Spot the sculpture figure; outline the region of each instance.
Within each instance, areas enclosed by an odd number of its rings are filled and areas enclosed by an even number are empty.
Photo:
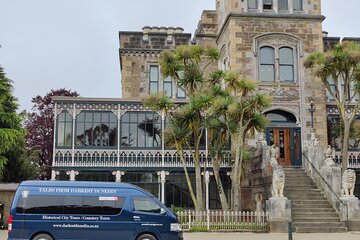
[[[324,162],[324,166],[334,166],[335,164],[333,159],[335,158],[335,150],[330,147],[332,146],[328,145],[328,147],[325,152],[325,154],[326,158]]]
[[[355,183],[356,179],[356,175],[354,170],[350,169],[344,171],[342,178],[342,196],[345,197],[355,197],[354,194]]]
[[[275,197],[284,197],[283,193],[285,181],[285,175],[283,169],[279,164],[277,167],[273,169],[272,189],[272,196]]]

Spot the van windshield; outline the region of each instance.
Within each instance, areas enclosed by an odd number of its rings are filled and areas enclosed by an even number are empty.
[[[20,214],[78,214],[101,215],[116,215],[120,213],[123,207],[125,201],[125,197],[112,197],[90,196],[75,196],[35,195],[30,195],[25,197],[21,196],[19,200],[17,205],[16,212]]]

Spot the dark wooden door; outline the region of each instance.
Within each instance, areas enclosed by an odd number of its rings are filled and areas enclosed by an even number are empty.
[[[270,146],[274,144],[279,148],[279,152],[278,163],[283,166],[290,166],[292,161],[290,160],[292,159],[291,142],[290,128],[270,128],[268,129],[267,130],[267,141]]]

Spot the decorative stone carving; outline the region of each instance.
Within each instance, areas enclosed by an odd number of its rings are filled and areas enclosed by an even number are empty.
[[[260,93],[269,95],[278,100],[282,99],[291,100],[295,99],[294,100],[299,98],[299,92],[297,88],[291,87],[292,88],[286,87],[279,87],[281,86],[273,87],[275,86],[267,87],[261,86],[260,89]]]
[[[354,170],[350,169],[344,171],[342,178],[342,197],[355,197],[354,194],[355,183],[356,179],[356,175]]]
[[[324,162],[324,166],[334,166],[335,164],[334,160],[333,160],[335,157],[335,149],[332,149],[330,145],[328,145],[328,147],[325,152],[325,154],[326,158]]]
[[[68,180],[72,181],[75,181],[75,177],[79,174],[79,171],[71,170],[69,171],[67,171],[66,174],[67,175],[71,178]]]
[[[277,159],[279,156],[279,149],[274,143],[270,149],[269,148],[270,163],[273,168],[277,166],[278,164]]]
[[[275,197],[284,197],[283,193],[285,181],[285,175],[283,169],[279,164],[275,169],[273,169],[272,189],[272,196]]]

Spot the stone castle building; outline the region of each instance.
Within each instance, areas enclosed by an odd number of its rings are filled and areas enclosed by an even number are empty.
[[[141,104],[141,97],[154,92],[163,91],[178,102],[186,102],[186,93],[170,78],[162,78],[158,59],[161,51],[165,49],[173,49],[182,44],[197,44],[216,47],[221,51],[221,59],[216,66],[223,70],[235,70],[244,78],[260,80],[259,91],[273,96],[273,104],[265,113],[271,121],[265,132],[265,137],[268,145],[279,145],[279,163],[284,166],[303,166],[302,151],[305,140],[310,138],[312,124],[319,142],[324,145],[334,141],[329,136],[327,125],[328,118],[336,118],[336,109],[320,80],[314,77],[303,66],[304,61],[311,53],[325,50],[339,42],[339,38],[327,37],[322,30],[321,0],[216,0],[216,10],[204,10],[194,36],[189,33],[184,33],[182,28],[164,27],[144,27],[141,31],[127,32],[119,31],[119,50],[122,81],[122,99],[107,99],[55,97],[56,127],[52,179],[122,181],[134,183],[148,190],[165,202],[169,206],[192,207],[180,159],[174,149],[166,149],[161,140],[165,120],[163,114],[149,111]],[[221,173],[226,191],[230,193],[229,164],[230,155],[222,164]],[[220,208],[214,180],[210,180],[210,208]],[[202,165],[207,161],[207,171],[211,171],[211,160],[207,158],[205,146],[202,152]],[[191,170],[193,162],[189,153],[186,157]],[[313,118],[309,110],[311,102],[315,108]],[[360,163],[357,159],[352,167],[360,167]],[[251,209],[251,204],[242,207]],[[194,178],[193,169],[190,177]]]

